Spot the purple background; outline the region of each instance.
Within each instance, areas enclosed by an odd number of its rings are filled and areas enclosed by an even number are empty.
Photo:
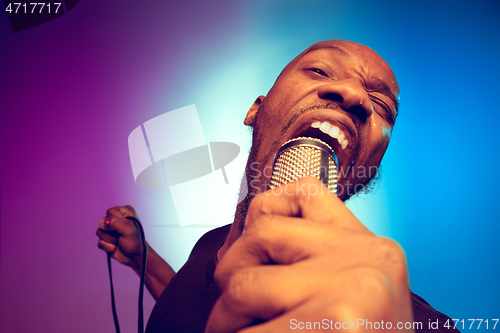
[[[108,1],[83,0],[72,10],[58,19],[13,35],[6,14],[0,14],[1,213],[0,330],[4,332],[113,332],[105,254],[96,248],[95,228],[108,207],[130,203],[138,210],[150,243],[178,270],[204,228],[179,228],[169,191],[142,190],[134,184],[127,148],[127,136],[138,125],[162,113],[194,103],[197,107],[207,141],[232,141],[248,151],[250,137],[241,120],[257,95],[266,93],[285,64],[315,41],[336,38],[354,40],[374,48],[394,69],[402,91],[401,113],[385,160],[383,180],[377,193],[349,204],[359,217],[377,233],[397,239],[407,251],[412,289],[438,309],[455,318],[496,318],[500,317],[499,223],[497,203],[498,127],[500,120],[498,103],[499,5],[493,1],[452,1],[407,3],[399,1],[282,1],[226,2]],[[136,332],[138,277],[128,268],[113,265],[119,317],[123,332]],[[154,302],[147,293],[144,307],[148,316]]]

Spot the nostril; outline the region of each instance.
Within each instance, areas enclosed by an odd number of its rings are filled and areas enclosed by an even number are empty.
[[[345,102],[344,101],[343,97],[339,94],[333,93],[326,93],[322,95],[324,96],[320,96],[324,99],[327,99],[336,102],[341,103]]]
[[[369,116],[366,111],[364,107],[360,105],[356,105],[352,107],[347,109],[346,110],[346,111],[360,119],[363,122],[365,122]]]
[[[349,113],[355,116],[363,122],[369,117],[366,110],[363,106],[363,103],[352,105],[353,103],[350,102],[350,100],[344,100],[341,94],[334,93],[328,92],[330,93],[325,93],[321,95],[320,94],[321,98],[338,103],[340,107]]]

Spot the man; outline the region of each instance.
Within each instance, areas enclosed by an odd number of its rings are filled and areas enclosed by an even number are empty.
[[[398,110],[399,89],[393,72],[380,56],[367,47],[348,41],[326,41],[312,45],[286,66],[267,95],[258,97],[246,115],[245,124],[254,128],[253,142],[246,169],[250,195],[238,205],[233,224],[210,231],[199,240],[187,262],[177,274],[149,247],[146,284],[157,301],[147,328],[149,332],[234,332],[249,326],[244,332],[277,332],[299,329],[321,330],[328,329],[360,330],[401,329],[416,331],[444,330],[449,318],[433,309],[424,301],[409,290],[407,266],[404,252],[396,242],[372,234],[342,203],[355,193],[365,188],[374,177],[388,145]],[[270,169],[276,150],[287,141],[300,136],[312,136],[327,142],[336,153],[340,169],[338,197],[332,194],[317,179],[305,178],[269,191]],[[124,217],[137,215],[130,206],[110,208],[105,218],[98,223],[99,247],[138,272],[141,265],[141,242],[133,223]],[[107,229],[118,232],[120,236],[117,240],[102,231]]]

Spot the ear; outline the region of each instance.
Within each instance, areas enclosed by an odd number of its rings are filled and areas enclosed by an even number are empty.
[[[254,126],[254,124],[257,114],[259,108],[263,101],[265,97],[261,95],[256,99],[251,107],[247,113],[244,122],[244,124],[248,126]]]

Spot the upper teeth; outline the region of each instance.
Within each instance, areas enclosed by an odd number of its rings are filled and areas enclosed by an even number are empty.
[[[343,150],[344,149],[348,146],[348,141],[344,132],[338,127],[327,122],[321,122],[317,121],[313,123],[312,122],[311,127],[316,128],[318,128],[323,132],[327,134],[337,140]]]

